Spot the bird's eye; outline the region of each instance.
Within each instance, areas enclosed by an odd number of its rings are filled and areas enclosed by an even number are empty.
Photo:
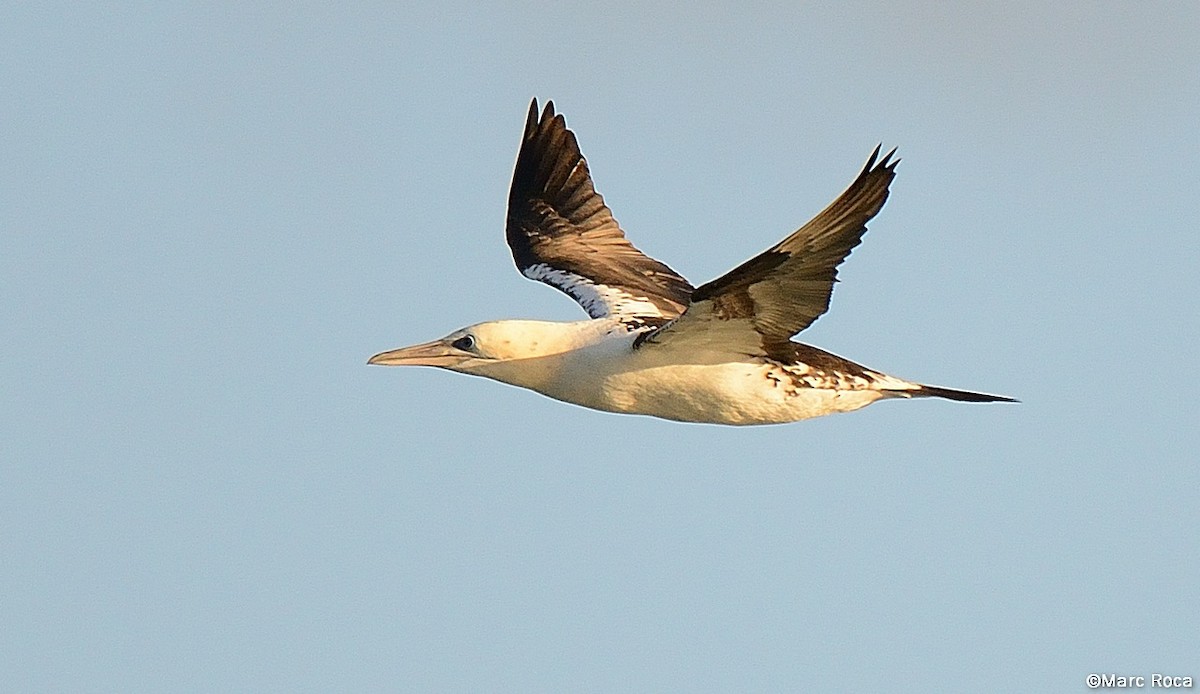
[[[463,351],[471,351],[475,345],[475,338],[471,335],[465,335],[452,342],[451,346],[456,349]]]

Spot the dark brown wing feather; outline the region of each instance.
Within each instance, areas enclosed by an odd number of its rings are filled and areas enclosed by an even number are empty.
[[[810,325],[828,309],[833,286],[837,279],[837,267],[861,241],[868,221],[879,211],[886,200],[898,160],[892,160],[894,149],[880,160],[878,146],[855,181],[821,213],[784,240],[717,279],[696,288],[691,297],[691,304],[679,319],[646,338],[643,342],[667,342],[676,338],[695,339],[701,331],[718,331],[730,345],[744,351],[754,345],[760,354],[789,354],[789,338]]]
[[[555,114],[553,103],[549,101],[539,119],[536,98],[531,104],[510,190],[506,234],[517,268],[526,276],[548,283],[575,298],[593,317],[616,316],[645,318],[656,325],[680,315],[688,303],[693,286],[669,267],[643,254],[627,240],[600,194],[594,190],[587,163],[563,117]]]

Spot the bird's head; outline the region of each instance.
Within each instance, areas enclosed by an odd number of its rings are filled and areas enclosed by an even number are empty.
[[[572,349],[578,345],[577,331],[569,329],[577,324],[539,321],[505,320],[476,324],[453,332],[441,339],[376,354],[367,361],[370,365],[431,366],[469,373],[480,373],[499,363],[549,356]]]

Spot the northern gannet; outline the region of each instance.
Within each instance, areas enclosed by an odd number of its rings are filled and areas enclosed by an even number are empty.
[[[627,239],[595,187],[574,135],[549,101],[539,119],[537,99],[531,103],[509,193],[506,234],[516,266],[527,277],[550,285],[576,299],[591,319],[573,322],[502,320],[471,325],[435,341],[375,354],[369,364],[431,366],[485,377],[537,391],[552,398],[603,411],[649,415],[677,421],[740,425],[783,423],[861,408],[879,399],[933,396],[967,402],[1016,401],[1011,398],[926,385],[887,375],[790,338],[826,312],[839,265],[860,242],[868,222],[883,206],[899,160],[877,147],[852,185],[821,213],[778,244],[709,283],[695,287],[668,266],[641,253]]]

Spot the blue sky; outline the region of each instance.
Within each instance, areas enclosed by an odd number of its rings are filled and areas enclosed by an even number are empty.
[[[1200,675],[1198,402],[1190,385],[1200,328],[1200,243],[1193,167],[1200,153],[1200,10],[1192,3],[963,3],[857,3],[825,8],[504,3],[485,10],[394,5],[241,7],[154,3],[112,9],[22,4],[0,9],[0,374],[6,414],[0,420],[0,681],[10,691],[837,691],[1076,691],[1090,672]],[[432,370],[367,368],[368,355],[495,317],[578,319],[573,302],[516,274],[503,241],[505,191],[531,97],[554,100],[578,134],[598,186],[633,241],[698,284],[722,273],[796,229],[844,188],[880,141],[904,158],[889,201],[842,270],[831,311],[799,339],[908,379],[1021,397],[1020,406],[903,401],[788,426],[732,429],[595,413],[495,383]]]

